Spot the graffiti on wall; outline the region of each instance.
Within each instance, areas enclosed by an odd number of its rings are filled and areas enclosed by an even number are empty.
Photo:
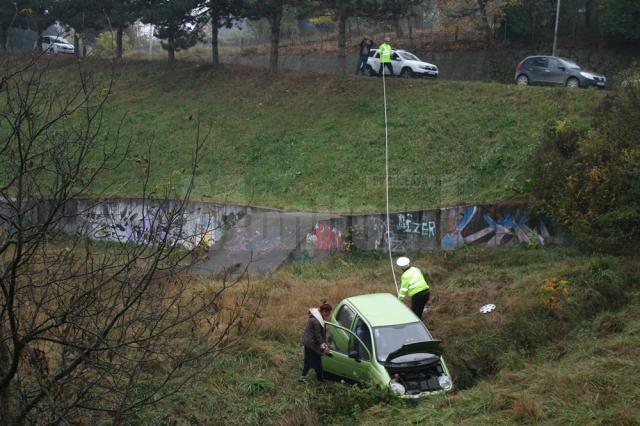
[[[338,251],[342,250],[344,242],[342,232],[330,223],[326,222],[317,222],[312,231],[307,234],[305,241],[305,249],[314,251]]]
[[[223,247],[224,251],[230,254],[241,252],[249,252],[256,256],[265,255],[274,250],[285,250],[287,246],[281,235],[270,238],[265,237],[259,230],[237,230],[229,240],[224,243]]]
[[[134,203],[114,203],[97,205],[81,213],[79,231],[93,239],[127,243],[131,242],[139,244],[166,240],[170,243],[178,244],[190,249],[203,245],[209,248],[216,238],[214,233],[219,226],[211,212],[200,209],[185,210],[176,215],[171,209]]]
[[[423,237],[436,239],[436,231],[437,225],[435,220],[426,220],[414,219],[414,214],[410,213],[406,213],[402,214],[397,214],[397,221],[396,230],[400,233],[419,235]]]
[[[544,244],[553,240],[550,234],[547,224],[544,219],[531,220],[527,210],[522,208],[488,207],[470,206],[461,209],[456,222],[451,226],[441,240],[441,248],[447,250],[458,248],[470,244],[484,244],[488,246],[492,246],[516,243],[530,243]]]
[[[293,256],[294,261],[308,262],[316,258],[317,255],[325,255],[344,250],[345,243],[342,231],[335,226],[331,221],[320,221],[315,224],[312,230],[308,232],[304,240],[301,244],[299,253]]]

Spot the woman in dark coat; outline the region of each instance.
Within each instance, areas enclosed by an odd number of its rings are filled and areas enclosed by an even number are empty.
[[[301,338],[301,342],[304,346],[304,361],[302,373],[303,378],[311,368],[315,370],[318,381],[323,381],[323,375],[321,357],[323,353],[331,356],[329,347],[326,341],[326,331],[324,321],[330,317],[332,307],[329,303],[324,303],[318,308],[313,308],[309,309],[309,315]]]

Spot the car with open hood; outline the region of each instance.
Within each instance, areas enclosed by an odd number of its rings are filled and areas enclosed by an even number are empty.
[[[424,323],[405,305],[392,295],[387,293],[378,293],[347,298],[340,302],[329,320],[325,322],[327,339],[333,356],[322,358],[323,369],[328,376],[354,383],[387,388],[396,395],[406,398],[417,398],[450,391],[454,387],[442,353],[442,346],[439,340],[434,339]]]

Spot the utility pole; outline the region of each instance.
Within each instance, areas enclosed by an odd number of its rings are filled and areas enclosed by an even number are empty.
[[[149,28],[149,49],[148,47],[149,55],[149,61],[151,61],[153,56],[153,32],[154,28],[153,24],[150,24]]]
[[[556,14],[555,27],[553,45],[552,56],[556,56],[557,37],[558,31],[559,20],[560,4],[560,0],[557,0]]]

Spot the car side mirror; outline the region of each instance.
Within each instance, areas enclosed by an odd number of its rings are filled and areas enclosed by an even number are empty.
[[[351,358],[353,359],[357,362],[360,362],[360,359],[358,355],[358,352],[354,350],[355,351],[350,351],[348,355],[350,359]]]
[[[566,71],[566,68],[564,66],[561,66],[557,68],[562,71]]]

